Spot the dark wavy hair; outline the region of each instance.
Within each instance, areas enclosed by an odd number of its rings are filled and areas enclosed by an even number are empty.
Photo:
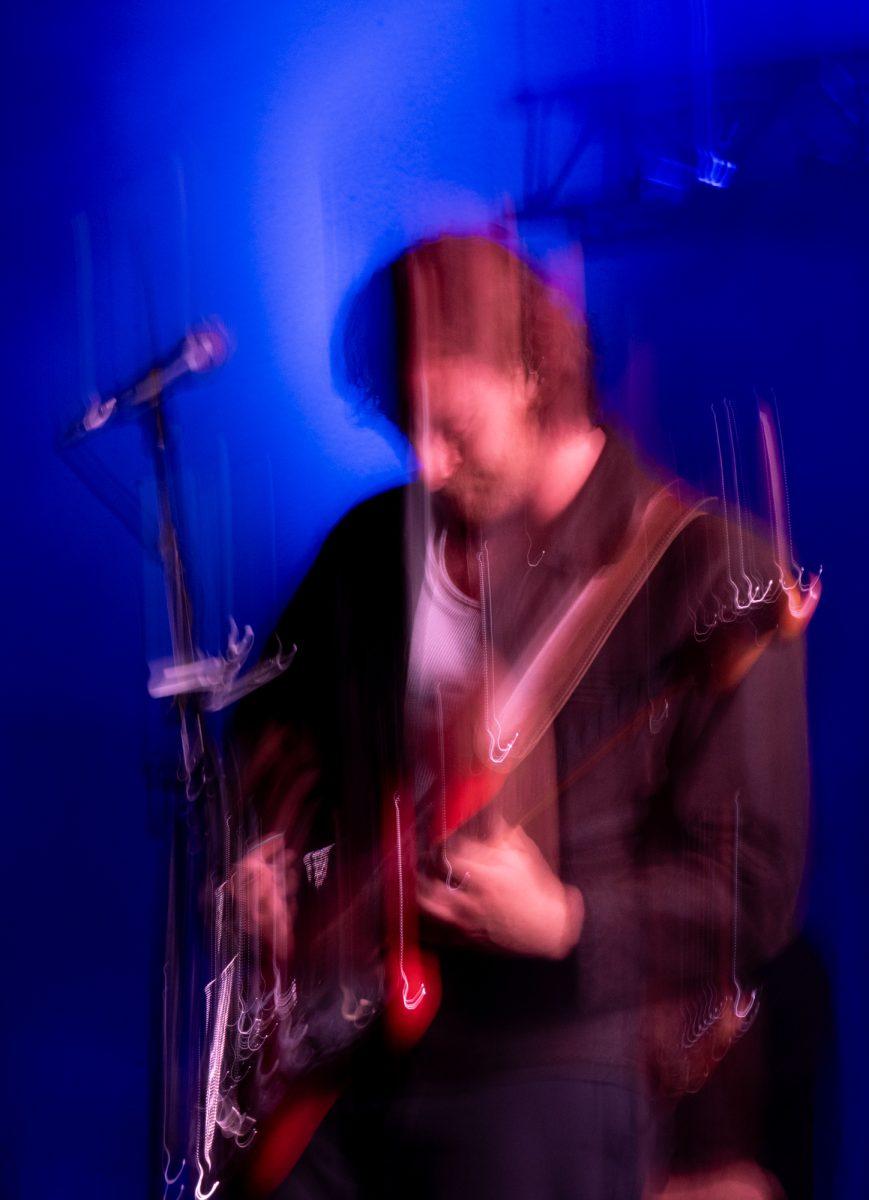
[[[503,371],[523,370],[538,381],[537,417],[545,427],[574,426],[597,419],[592,363],[587,326],[533,264],[495,240],[478,235],[445,235],[416,243],[371,276],[349,300],[339,320],[337,340],[333,342],[333,367],[340,380],[363,394],[367,403],[406,428],[410,375],[420,363],[438,358],[469,357]]]

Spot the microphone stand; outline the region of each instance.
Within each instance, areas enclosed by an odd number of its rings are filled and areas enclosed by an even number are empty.
[[[161,390],[152,399],[151,448],[157,489],[160,557],[162,562],[172,653],[172,663],[152,664],[149,690],[152,696],[172,696],[179,723],[186,809],[174,826],[164,979],[165,1001],[185,999],[185,1005],[164,1002],[165,1133],[174,1133],[186,1148],[188,1178],[195,1196],[206,1198],[214,1188],[221,1162],[232,1150],[217,1138],[218,1128],[239,1140],[252,1135],[253,1120],[235,1111],[235,1124],[222,1120],[223,1082],[227,1056],[232,1058],[233,1075],[238,1065],[235,1042],[229,1032],[229,1010],[241,992],[238,968],[241,945],[240,931],[230,917],[227,892],[231,867],[244,848],[240,821],[234,821],[233,799],[218,747],[208,731],[207,716],[280,675],[289,665],[295,652],[269,659],[238,677],[254,640],[248,625],[241,639],[233,621],[226,656],[206,658],[196,650],[193,613],[173,506],[173,461]],[[189,1012],[189,1030],[178,1028],[178,1016]],[[172,1179],[171,1151],[165,1147],[170,1160],[164,1171],[164,1183]],[[208,867],[219,881],[205,877]]]
[[[226,890],[231,868],[241,844],[241,831],[234,819],[233,796],[218,747],[208,728],[207,717],[279,675],[289,666],[294,652],[276,654],[240,676],[254,639],[249,625],[240,637],[232,619],[226,656],[205,657],[197,650],[193,610],[175,516],[173,456],[159,372],[155,370],[145,426],[156,486],[158,531],[156,546],[164,580],[172,659],[152,665],[148,688],[153,698],[172,697],[181,741],[181,775],[186,803],[174,811],[170,853],[163,996],[163,1194],[168,1198],[172,1186],[204,1200],[215,1189],[219,1155],[216,1137],[218,1125],[237,1138],[251,1131],[252,1121],[235,1111],[237,1121],[227,1123],[221,1111],[221,1083],[227,1051],[229,1005],[241,986],[236,978],[240,941],[239,932],[229,918]],[[207,876],[209,867],[220,878],[216,886]]]

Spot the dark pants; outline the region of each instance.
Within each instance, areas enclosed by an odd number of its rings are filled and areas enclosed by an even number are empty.
[[[405,1095],[383,1107],[372,1098],[345,1097],[336,1104],[291,1176],[270,1200],[458,1200],[640,1200],[653,1136],[647,1102],[636,1091],[617,1084],[573,1078],[519,1078],[509,1076],[451,1090]]]

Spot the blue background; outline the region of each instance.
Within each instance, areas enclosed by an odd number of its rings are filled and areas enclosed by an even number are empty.
[[[867,836],[866,769],[865,497],[869,20],[859,4],[680,0],[346,2],[126,4],[97,1],[76,6],[34,4],[9,15],[5,41],[4,332],[4,712],[4,1110],[0,1131],[0,1194],[13,1198],[137,1198],[159,1194],[159,1018],[169,799],[159,780],[174,767],[171,717],[146,696],[147,661],[168,651],[160,578],[131,535],[54,451],[55,436],[97,390],[106,392],[173,347],[191,320],[219,312],[238,343],[228,367],[170,402],[184,483],[184,527],[204,648],[219,650],[229,612],[264,635],[327,531],[352,502],[406,476],[408,455],[386,422],[359,417],[332,369],[333,326],[349,289],[410,239],[443,227],[479,228],[514,207],[523,240],[558,271],[580,266],[606,400],[655,452],[697,478],[708,470],[712,444],[709,405],[725,397],[749,407],[756,388],[776,393],[785,439],[794,531],[802,562],[824,568],[825,596],[810,632],[810,698],[816,807],[805,927],[831,981],[835,1020],[821,1073],[816,1114],[817,1195],[851,1199],[869,1194],[865,1149]],[[132,516],[153,506],[140,435],[132,426],[108,430],[87,449],[129,487]]]

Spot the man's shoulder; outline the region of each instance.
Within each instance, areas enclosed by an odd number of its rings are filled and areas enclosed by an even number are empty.
[[[772,537],[759,518],[743,507],[725,503],[646,457],[619,428],[607,428],[607,441],[598,466],[563,522],[563,535],[559,549],[568,564],[585,556],[600,570],[619,560],[640,537],[653,560],[646,564],[652,604],[659,621],[667,611],[675,634],[688,616],[688,625],[728,624],[759,615],[763,625],[773,624],[785,581],[781,564],[776,561]],[[655,521],[646,520],[660,498]],[[660,554],[660,538],[668,543]],[[658,544],[660,557],[653,553]]]
[[[715,610],[718,621],[732,621],[744,614],[766,608],[773,609],[781,596],[784,582],[781,564],[777,561],[771,536],[760,520],[743,510],[736,514],[729,512],[718,500],[708,500],[696,519],[684,529],[674,549],[671,566],[682,575],[684,591],[694,607],[704,606]]]
[[[669,662],[678,664],[696,680],[704,680],[717,691],[728,690],[742,679],[762,651],[779,632],[786,632],[788,599],[787,582],[762,523],[742,512],[737,516],[724,510],[723,505],[712,503],[682,531],[651,578],[648,609],[662,655]]]
[[[355,543],[358,538],[370,532],[385,532],[392,528],[401,529],[407,499],[413,488],[413,484],[401,484],[360,499],[345,512],[334,525],[323,543],[324,547],[334,543]]]
[[[372,564],[386,556],[393,556],[400,541],[407,498],[413,486],[406,484],[390,488],[359,500],[343,513],[327,532],[314,556],[310,566],[301,579],[300,588],[307,582],[336,573],[347,572],[357,565]]]
[[[395,595],[404,595],[401,585],[403,512],[410,487],[404,484],[363,499],[346,511],[330,530],[291,594],[274,628],[268,651],[277,646],[296,646],[301,661],[310,643],[316,643],[318,654],[328,653],[340,631],[355,625],[364,625],[380,608],[389,607]]]
[[[408,497],[414,490],[417,485],[410,482],[396,485],[362,498],[351,506],[338,523],[338,525],[350,524],[354,525],[400,518]]]
[[[336,607],[346,609],[348,602],[363,610],[368,603],[376,603],[398,587],[404,566],[403,550],[404,516],[409,496],[413,494],[414,484],[397,486],[362,499],[345,512],[329,531],[292,594],[279,622],[281,629],[300,621],[309,625],[332,619]]]

